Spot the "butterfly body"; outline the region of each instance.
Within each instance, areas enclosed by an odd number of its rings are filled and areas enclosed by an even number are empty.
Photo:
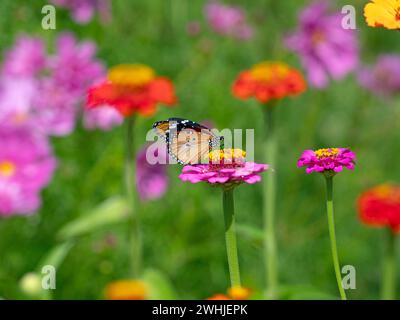
[[[208,153],[212,150],[218,148],[223,140],[223,137],[218,136],[205,126],[187,119],[177,118],[169,118],[168,120],[160,121],[153,124],[153,128],[160,137],[164,140],[168,147],[169,154],[180,164],[193,164],[202,163],[207,160]]]

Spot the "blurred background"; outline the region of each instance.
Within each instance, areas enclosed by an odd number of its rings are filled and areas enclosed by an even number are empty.
[[[235,7],[242,16],[239,29],[227,31],[212,23],[207,1],[197,0],[112,0],[88,9],[68,6],[67,1],[53,1],[56,8],[56,30],[43,30],[41,9],[47,1],[2,0],[2,17],[0,21],[0,45],[3,66],[19,57],[13,50],[22,36],[40,39],[51,65],[39,77],[50,77],[57,73],[57,60],[62,74],[74,73],[70,83],[83,86],[76,90],[74,124],[67,130],[53,130],[48,141],[57,164],[52,176],[40,192],[41,202],[33,214],[0,213],[0,297],[7,299],[27,298],[20,285],[21,279],[29,272],[40,270],[43,261],[56,247],[57,273],[57,289],[51,291],[54,299],[103,299],[105,286],[113,280],[126,278],[129,270],[128,258],[127,225],[123,205],[117,201],[124,193],[122,170],[124,161],[123,129],[118,118],[105,130],[99,125],[88,125],[83,110],[86,88],[109,67],[121,63],[145,63],[174,82],[179,102],[175,108],[159,108],[156,116],[138,118],[135,130],[135,144],[137,151],[145,145],[145,136],[153,122],[175,116],[212,123],[216,128],[255,128],[256,162],[262,163],[263,124],[260,106],[254,101],[239,101],[231,95],[231,86],[238,73],[263,60],[283,61],[309,75],[298,54],[285,45],[285,38],[299,28],[299,13],[313,1],[229,0],[218,3]],[[283,298],[314,298],[335,297],[337,290],[333,271],[325,210],[324,180],[318,175],[307,175],[295,164],[303,150],[328,146],[351,147],[358,156],[356,171],[342,173],[335,179],[336,219],[338,246],[342,265],[353,265],[357,272],[357,289],[348,291],[349,299],[378,299],[381,272],[382,230],[367,228],[359,222],[355,199],[367,188],[388,181],[399,182],[400,170],[398,163],[400,131],[400,110],[395,90],[382,95],[361,84],[359,72],[364,66],[373,65],[381,54],[397,54],[400,47],[396,32],[366,27],[362,11],[366,1],[347,1],[329,1],[333,12],[340,12],[343,5],[354,5],[357,11],[355,37],[359,50],[357,58],[359,65],[340,79],[331,81],[323,88],[312,85],[300,97],[280,101],[277,112],[279,132],[277,226],[280,283],[283,287]],[[178,179],[181,167],[177,165],[167,167],[168,187],[151,199],[142,199],[139,207],[144,238],[144,266],[163,274],[178,299],[204,299],[216,293],[225,292],[229,282],[226,259],[221,194],[205,184],[185,184]],[[263,291],[264,277],[262,250],[262,184],[238,187],[235,192],[239,253],[243,283],[256,291]],[[62,60],[63,50],[58,40],[67,31],[75,40],[75,50],[88,41],[97,47],[76,54],[78,58]],[[71,72],[67,67],[78,59],[96,61],[98,69],[81,81],[82,66],[76,63]],[[34,50],[27,45],[19,54],[32,57]],[[222,12],[222,22],[232,12]],[[42,121],[36,131],[46,129]],[[2,83],[10,79],[3,73]],[[0,202],[8,200],[0,193]]]

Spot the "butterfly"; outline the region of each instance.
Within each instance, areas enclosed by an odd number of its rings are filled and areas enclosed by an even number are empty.
[[[178,118],[170,118],[167,120],[159,121],[154,123],[153,128],[158,136],[162,138],[167,145],[169,154],[180,164],[191,164],[208,163],[208,159],[207,157],[209,152],[220,147],[224,137],[218,136],[205,126],[190,120]]]

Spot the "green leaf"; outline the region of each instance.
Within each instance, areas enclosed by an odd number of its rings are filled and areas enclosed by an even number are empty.
[[[149,300],[173,300],[177,299],[177,295],[169,279],[163,274],[159,271],[154,269],[149,269],[144,272],[143,276],[143,280],[147,283],[150,289],[149,296]]]
[[[107,200],[86,214],[68,223],[58,232],[57,237],[60,240],[64,240],[73,238],[87,234],[105,226],[123,221],[128,217],[128,204],[125,198],[117,196],[119,197],[114,197]]]
[[[279,295],[280,299],[289,300],[332,300],[339,299],[339,297],[319,290],[319,289],[306,285],[297,285],[293,286],[281,286],[279,289]]]
[[[57,270],[59,266],[60,266],[72,247],[73,247],[74,243],[73,241],[67,241],[67,242],[60,244],[56,246],[52,249],[50,251],[41,261],[38,266],[38,268],[37,272],[40,273],[43,266],[47,265],[51,265],[55,267]]]

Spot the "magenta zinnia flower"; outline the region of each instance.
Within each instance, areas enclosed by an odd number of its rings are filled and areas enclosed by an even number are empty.
[[[315,151],[311,150],[305,150],[302,155],[298,161],[297,166],[300,167],[306,166],[306,173],[311,174],[309,173],[315,172],[331,174],[335,174],[342,171],[344,167],[352,171],[354,169],[356,156],[354,152],[349,149],[345,148],[326,148],[322,149],[319,149]]]
[[[395,55],[386,54],[378,57],[377,61],[374,66],[370,67],[363,67],[359,73],[358,76],[359,83],[366,88],[379,96],[388,97],[394,96],[396,94],[400,93],[400,55]]]
[[[216,1],[212,1],[207,4],[205,8],[205,14],[208,22],[211,28],[217,33],[221,35],[233,37],[238,39],[245,40],[250,39],[253,35],[253,31],[252,27],[247,24],[245,14],[241,7],[225,5],[220,3]]]
[[[345,29],[342,26],[343,15],[339,12],[330,12],[328,1],[323,0],[315,2],[306,8],[300,13],[299,22],[300,25],[298,30],[289,36],[286,40],[287,47],[299,55],[303,65],[307,72],[310,83],[315,87],[322,88],[328,86],[330,76],[335,80],[341,79],[356,69],[359,60],[358,43],[355,30]]]
[[[241,287],[240,270],[238,257],[235,224],[234,195],[234,188],[243,183],[253,184],[260,181],[261,177],[258,174],[268,169],[268,165],[245,161],[245,152],[240,149],[224,149],[222,150],[215,150],[209,153],[209,164],[186,165],[179,176],[182,181],[188,181],[192,183],[205,182],[215,186],[220,186],[222,191],[223,210],[225,225],[225,237],[231,287]]]
[[[179,176],[182,181],[188,181],[192,183],[207,182],[213,185],[222,186],[226,188],[234,187],[242,183],[254,184],[262,180],[258,174],[267,170],[268,169],[268,165],[245,161],[245,154],[242,150],[236,149],[226,149],[224,150],[217,150],[209,154],[210,156],[211,164],[206,164],[186,165]],[[215,157],[219,157],[219,163],[215,163]]]
[[[29,214],[35,212],[39,207],[41,202],[40,197],[40,192],[50,181],[56,165],[56,161],[51,152],[47,139],[30,131],[23,129],[18,129],[2,128],[0,131],[0,139],[1,143],[0,154],[0,216],[8,216],[16,214]]]

